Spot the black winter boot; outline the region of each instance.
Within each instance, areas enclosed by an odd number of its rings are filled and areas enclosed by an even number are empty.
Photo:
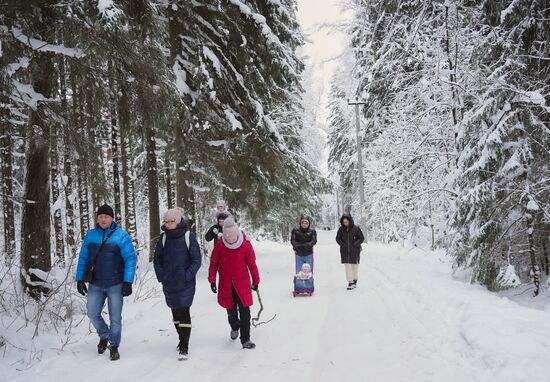
[[[243,349],[255,349],[256,345],[251,341],[249,340],[243,343],[242,344]]]
[[[111,347],[110,350],[110,357],[111,361],[115,361],[120,359],[120,355],[118,351],[118,347]]]
[[[239,335],[239,331],[238,329],[236,330],[231,329],[230,336],[231,340],[235,340],[237,339]]]
[[[188,359],[188,347],[184,343],[180,342],[178,346],[178,359],[183,360]]]
[[[97,348],[98,354],[103,354],[107,348],[108,340],[106,339],[100,339],[99,344],[98,342]]]

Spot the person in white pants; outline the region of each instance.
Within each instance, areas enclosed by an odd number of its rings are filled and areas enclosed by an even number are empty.
[[[346,276],[348,283],[347,289],[351,290],[356,288],[358,279],[358,269],[360,261],[361,244],[363,243],[364,237],[360,227],[356,226],[350,214],[344,214],[340,220],[341,225],[336,236],[336,241],[340,247],[341,263],[345,265]]]

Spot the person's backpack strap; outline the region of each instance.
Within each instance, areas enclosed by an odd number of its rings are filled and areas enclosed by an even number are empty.
[[[190,232],[189,230],[185,232],[185,243],[188,250],[190,249]]]
[[[190,232],[189,230],[185,232],[185,243],[187,248],[189,249],[190,247]],[[163,249],[166,241],[166,236],[163,232],[161,235],[161,236],[162,245]]]

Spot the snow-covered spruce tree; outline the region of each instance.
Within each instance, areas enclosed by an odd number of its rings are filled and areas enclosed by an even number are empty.
[[[13,95],[14,91],[14,86],[9,75],[15,70],[9,64],[17,62],[17,52],[14,48],[14,40],[8,26],[12,23],[15,16],[13,12],[4,12],[0,17],[0,38],[2,45],[0,53],[0,170],[2,183],[0,188],[2,197],[3,246],[4,262],[11,265],[14,259],[16,246],[14,192],[14,171],[15,159],[13,155],[16,126],[20,124],[26,124],[26,116],[20,111],[24,109],[24,104],[21,99],[18,103]]]
[[[452,131],[446,124],[449,118],[450,93],[446,93],[443,81],[448,81],[445,68],[441,67],[443,28],[443,7],[437,2],[408,1],[368,2],[355,3],[356,17],[351,24],[351,43],[356,62],[353,74],[357,84],[350,98],[357,98],[368,102],[363,109],[361,131],[364,156],[366,201],[368,208],[367,222],[375,237],[381,240],[395,240],[430,235],[433,247],[444,232],[443,225],[449,197],[454,193],[445,186],[455,158],[452,142]],[[439,226],[440,235],[436,235]]]
[[[328,141],[330,146],[329,159],[329,168],[332,173],[340,177],[339,182],[343,190],[344,206],[345,212],[349,212],[351,201],[352,187],[355,179],[356,151],[356,146],[353,132],[355,128],[353,124],[352,110],[347,103],[347,95],[344,86],[341,82],[341,76],[335,76],[331,83],[328,106],[329,108],[329,117],[328,121],[330,129],[328,136]]]
[[[302,65],[293,51],[301,42],[294,14],[295,1],[270,2],[233,0],[225,2],[211,1],[189,4],[176,1],[170,3],[171,47],[176,83],[186,108],[183,114],[185,131],[181,133],[186,143],[186,169],[194,171],[195,179],[202,177],[206,166],[214,190],[224,186],[226,199],[233,208],[247,213],[253,223],[264,221],[268,211],[274,208],[273,200],[280,207],[288,205],[288,201],[298,198],[309,200],[314,188],[309,186],[317,175],[309,164],[296,159],[295,153],[301,150],[282,134],[282,127],[276,120],[286,106],[300,98],[299,84]],[[204,151],[204,142],[211,146]]]
[[[461,123],[458,143],[462,150],[458,163],[458,174],[455,187],[459,191],[452,224],[457,233],[450,252],[455,256],[457,266],[473,268],[472,280],[480,282],[491,288],[509,287],[506,279],[500,276],[511,264],[515,266],[516,272],[527,271],[538,277],[542,261],[536,252],[536,237],[544,240],[547,235],[550,197],[548,184],[550,152],[549,114],[547,105],[549,101],[550,67],[547,59],[550,48],[547,43],[550,31],[544,20],[546,11],[542,1],[486,1],[476,21],[478,41],[472,58],[481,69],[476,78],[479,96],[469,98],[469,104]],[[540,286],[535,282],[535,296]]]
[[[47,104],[52,98],[54,94],[55,75],[54,70],[53,54],[45,49],[41,51],[34,51],[29,64],[29,71],[33,96],[35,103],[31,106],[27,137],[25,164],[25,186],[21,236],[21,281],[32,297],[39,299],[41,294],[49,292],[49,287],[44,276],[51,268],[50,239],[50,202],[49,173],[49,139],[51,124],[56,123],[49,113]],[[59,19],[59,14],[53,7],[53,2],[46,2],[44,10],[31,4],[21,4],[13,10],[13,18],[10,26],[14,37],[27,41],[28,45],[25,49],[33,49],[33,41],[44,41],[53,34],[55,25]]]

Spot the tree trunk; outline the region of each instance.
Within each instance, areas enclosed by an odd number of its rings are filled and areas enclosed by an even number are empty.
[[[85,99],[86,103],[86,115],[85,119],[86,123],[86,129],[88,137],[88,151],[85,169],[87,178],[91,189],[92,211],[96,211],[102,203],[102,192],[100,191],[104,186],[104,171],[97,171],[105,167],[102,165],[101,139],[95,119],[96,110],[95,112],[93,86],[90,80],[86,87],[86,95]]]
[[[534,237],[533,216],[530,212],[527,215],[527,223],[528,245],[531,264],[531,271],[533,276],[534,290],[534,296],[538,295],[540,291],[540,268],[536,261],[534,242]]]
[[[165,178],[167,197],[167,204],[169,209],[173,208],[174,206],[174,202],[172,194],[172,188],[171,169],[171,165],[169,157],[169,153],[168,144],[165,148]]]
[[[451,55],[451,47],[449,27],[449,6],[445,5],[445,28],[446,32],[445,45],[445,50],[447,55],[447,59],[449,67],[449,75],[451,91],[452,105],[451,110],[454,132],[455,149],[457,154],[456,161],[458,161],[458,154],[460,150],[458,142],[458,130],[457,126],[459,121],[458,110],[459,100],[459,96],[457,88],[455,84],[457,83],[457,67],[458,45],[455,35],[454,58]],[[457,24],[456,28],[458,28],[458,8],[457,11],[457,21],[456,19]]]
[[[124,79],[120,81],[120,94],[118,108],[118,112],[120,125],[121,143],[121,158],[124,195],[124,205],[125,215],[123,220],[127,231],[131,236],[135,246],[138,247],[135,212],[134,193],[134,178],[131,173],[129,165],[130,157],[130,140],[129,136],[131,127],[130,124],[130,108],[128,96],[128,87]],[[119,76],[124,76],[120,72]]]
[[[48,180],[48,170],[49,162],[48,157],[47,128],[38,115],[38,111],[32,111],[31,116],[31,123],[32,129],[29,133],[26,158],[25,200],[22,223],[21,254],[23,276],[23,283],[33,298],[38,298],[43,291],[47,291],[47,288],[43,288],[43,279],[33,270],[35,269],[47,272],[51,271],[50,238],[50,196]]]
[[[15,255],[15,223],[14,214],[13,191],[13,187],[12,144],[10,132],[10,127],[8,123],[9,111],[4,108],[0,108],[0,122],[0,162],[2,177],[2,184],[1,189],[2,193],[4,233],[4,251],[6,264],[11,264]]]
[[[147,167],[148,189],[149,219],[149,261],[152,262],[154,258],[154,245],[156,244],[156,240],[160,235],[160,223],[159,200],[158,177],[156,150],[156,146],[153,126],[152,128],[150,118],[144,117],[145,130],[146,154]]]
[[[49,272],[51,268],[50,237],[50,191],[48,179],[49,175],[49,139],[50,129],[49,124],[54,122],[46,119],[47,113],[44,102],[38,102],[36,109],[31,110],[29,123],[26,158],[25,198],[22,223],[21,256],[22,273],[24,286],[32,297],[39,298],[42,292],[46,293],[48,289],[40,272]],[[53,53],[35,53],[31,65],[31,75],[34,91],[41,94],[48,100],[52,97],[54,81]],[[40,23],[42,32],[39,36],[44,36],[53,20],[46,10]]]
[[[542,244],[544,256],[545,272],[545,273],[548,277],[549,273],[549,257],[546,244],[546,238],[543,238],[542,240]]]
[[[429,206],[430,225],[431,233],[431,249],[432,251],[435,250],[435,233],[433,221],[432,210],[431,201],[428,202]]]
[[[65,200],[66,214],[66,239],[69,257],[73,257],[76,253],[75,242],[74,207],[73,182],[73,156],[72,151],[68,148],[73,147],[68,128],[69,122],[69,117],[67,96],[66,87],[66,72],[65,59],[60,59],[60,90],[62,114],[64,118],[63,133],[63,167],[64,179],[63,183]],[[77,126],[76,117],[76,105],[73,94],[73,100],[71,122],[73,126]]]
[[[183,132],[181,126],[177,126],[176,129],[175,154],[176,152],[176,205],[183,207],[185,203],[186,198],[185,185],[185,177],[184,170],[185,166],[184,155],[182,154],[182,150],[184,146],[183,141]]]
[[[79,203],[80,229],[81,239],[83,239],[89,229],[90,218],[89,214],[88,185],[85,168],[87,162],[86,159],[86,148],[80,147],[76,162],[77,166],[78,194]],[[78,135],[82,140],[86,141],[87,136],[85,127],[84,127],[82,103],[82,93],[77,91],[76,78],[75,74],[71,71],[71,84],[73,95],[73,102],[75,113],[76,130],[78,131]]]
[[[53,222],[55,242],[55,253],[56,263],[61,267],[65,267],[64,246],[63,230],[62,223],[60,191],[58,163],[58,140],[57,129],[54,123],[50,127],[50,133],[49,140],[51,164],[50,169],[50,177],[52,197],[53,207]]]
[[[111,145],[113,168],[114,205],[115,220],[120,223],[122,216],[121,209],[120,174],[119,170],[120,166],[120,158],[118,137],[119,135],[117,122],[116,99],[115,95],[116,91],[114,80],[115,73],[111,61],[109,61],[109,76],[110,98],[110,110],[111,132]]]
[[[193,179],[185,153],[185,144],[183,138],[183,133],[179,127],[176,134],[176,162],[177,166],[176,179],[176,202],[177,206],[183,207],[190,220],[190,226],[191,231],[195,232],[195,227],[194,225],[195,217],[194,192],[192,186]]]
[[[0,28],[1,51],[0,58],[0,174],[1,178],[0,191],[2,198],[3,224],[4,245],[3,250],[6,265],[11,265],[15,256],[15,227],[13,195],[14,174],[13,173],[14,162],[13,153],[14,146],[12,140],[13,133],[16,128],[10,121],[11,113],[10,109],[3,105],[10,105],[10,96],[9,78],[6,72],[6,67],[9,62],[13,62],[13,57],[9,54],[10,50],[9,42],[7,38],[10,32],[12,22],[15,20],[15,9],[12,7],[7,9],[1,9],[4,17],[2,24],[7,24],[6,28]]]
[[[176,205],[184,208],[192,221],[195,217],[195,211],[193,190],[191,186],[192,178],[187,159],[185,156],[184,132],[181,126],[186,126],[189,120],[187,111],[182,111],[180,125],[176,127],[176,141],[175,145],[176,159]],[[179,57],[182,48],[181,35],[183,32],[183,22],[176,13],[177,7],[169,7],[169,29],[170,51],[171,66],[177,65],[182,69],[179,61]],[[193,223],[194,222],[190,221],[190,229],[194,230]]]

